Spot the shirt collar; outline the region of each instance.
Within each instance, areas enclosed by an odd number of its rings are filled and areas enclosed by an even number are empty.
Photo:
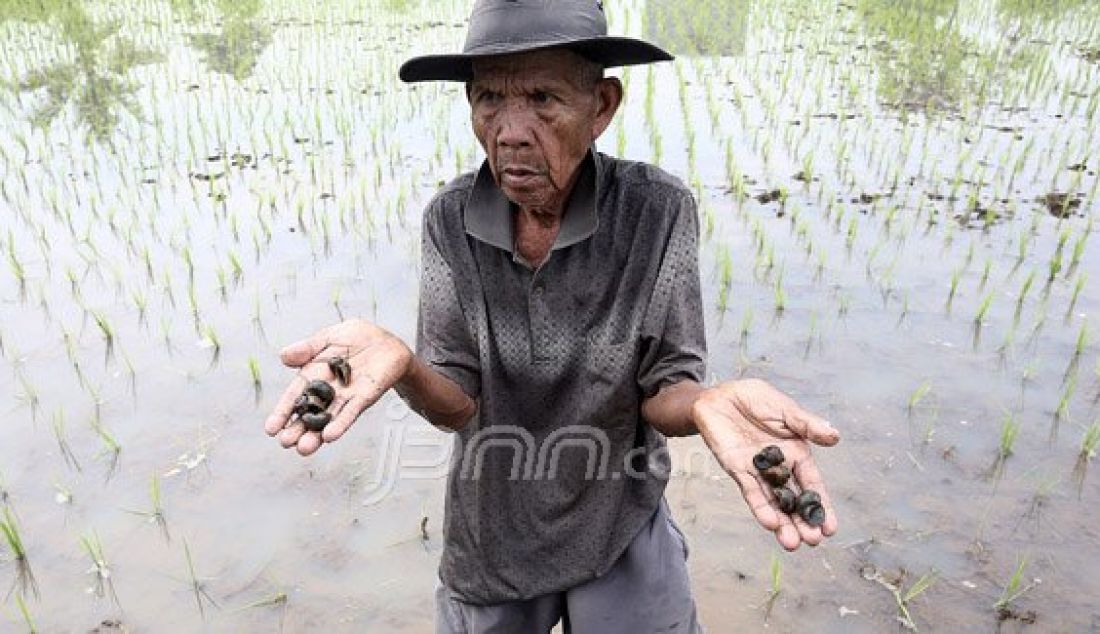
[[[514,254],[514,229],[512,205],[496,184],[487,160],[482,164],[464,209],[464,223],[467,234],[494,246]],[[593,148],[589,149],[581,167],[582,172],[571,194],[552,251],[578,243],[594,234],[598,226],[597,202],[598,198],[598,187],[602,168],[599,153]]]

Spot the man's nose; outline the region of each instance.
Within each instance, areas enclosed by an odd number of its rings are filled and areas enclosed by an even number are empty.
[[[517,148],[530,146],[533,142],[532,126],[530,119],[532,114],[526,105],[513,102],[503,108],[500,114],[500,125],[497,137],[497,143],[499,147]]]

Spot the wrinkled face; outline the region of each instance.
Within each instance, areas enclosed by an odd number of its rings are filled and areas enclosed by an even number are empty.
[[[589,147],[607,127],[621,100],[623,88],[616,78],[587,82],[578,69],[583,58],[568,50],[550,50],[504,56],[479,60],[474,65],[474,77],[467,87],[474,132],[485,151],[496,183],[510,200],[523,208],[552,212],[562,209],[579,171],[579,167]]]

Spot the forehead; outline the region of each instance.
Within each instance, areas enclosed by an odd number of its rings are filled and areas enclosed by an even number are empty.
[[[584,59],[580,55],[568,50],[548,50],[489,57],[474,60],[472,65],[473,73],[472,83],[526,80],[524,83],[537,81],[542,82],[562,82],[571,83],[580,73]]]

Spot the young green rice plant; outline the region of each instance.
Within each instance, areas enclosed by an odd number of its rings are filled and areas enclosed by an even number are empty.
[[[1034,283],[1036,273],[1033,268],[1022,285],[1017,298],[1015,313],[1015,319],[1018,320],[1022,312],[1023,305]]]
[[[214,360],[215,360],[219,357],[221,350],[221,343],[215,330],[212,325],[206,324],[203,330],[205,343],[212,348]]]
[[[994,292],[990,291],[983,299],[974,318],[975,327],[980,328],[986,317],[993,301]]]
[[[957,268],[952,273],[950,280],[949,292],[946,304],[946,311],[950,313],[954,297],[956,296],[963,270],[961,268]]]
[[[98,421],[98,414],[92,425],[93,429],[99,438],[103,446],[99,456],[106,458],[108,462],[108,469],[105,475],[105,479],[109,480],[114,474],[118,466],[121,450],[121,446],[111,433]]]
[[[1070,374],[1067,378],[1063,392],[1056,409],[1054,418],[1056,423],[1067,419],[1069,415],[1069,408],[1076,389],[1076,385],[1077,381],[1076,374]]]
[[[88,590],[100,598],[109,597],[116,606],[121,608],[117,594],[114,587],[111,569],[105,556],[102,544],[97,534],[92,533],[80,536],[80,545],[92,563],[85,574],[94,575],[94,585]]]
[[[149,493],[151,506],[149,510],[144,511],[134,510],[128,510],[128,512],[145,517],[151,522],[156,523],[160,529],[166,541],[170,541],[171,539],[164,510],[160,484],[158,475],[154,472],[151,477]]]
[[[1095,457],[1100,446],[1100,421],[1095,421],[1085,429],[1081,442],[1079,451],[1072,474],[1072,478],[1076,485],[1079,500],[1083,493],[1084,483],[1089,465]]]
[[[257,358],[254,355],[249,357],[248,362],[249,370],[253,386],[257,394],[262,388],[262,383],[259,362]]]
[[[910,417],[913,415],[914,411],[918,406],[928,395],[932,389],[931,381],[925,380],[911,395],[908,402],[907,410]]]
[[[1013,414],[1009,414],[1003,422],[1001,429],[998,450],[998,459],[1002,462],[1012,455],[1014,450],[1014,446],[1019,434],[1020,428],[1020,424]]]
[[[64,410],[60,406],[54,414],[52,424],[54,434],[60,452],[67,465],[80,473],[81,467],[69,444],[65,430],[64,415]]]
[[[16,577],[10,590],[8,596],[18,587],[20,595],[25,595],[29,589],[37,599],[40,595],[38,585],[29,562],[26,549],[17,522],[12,513],[10,505],[5,504],[3,512],[3,518],[0,522],[0,530],[16,567]]]
[[[782,561],[779,555],[773,552],[771,556],[769,567],[769,574],[770,584],[768,596],[765,608],[765,623],[767,623],[775,603],[781,592],[782,586]]]
[[[1087,273],[1082,272],[1078,277],[1073,289],[1070,300],[1065,315],[1065,319],[1069,320],[1074,310],[1088,278]]]
[[[205,619],[205,611],[204,600],[208,602],[215,607],[219,607],[217,603],[210,595],[205,588],[205,584],[200,581],[197,575],[188,542],[184,539],[184,547],[189,578],[189,585],[194,597],[200,613],[201,618]]]
[[[984,263],[982,273],[979,280],[978,289],[979,292],[984,289],[989,279],[991,272],[992,262],[991,258],[987,257]]]
[[[903,625],[909,629],[916,630],[916,626],[913,620],[909,609],[910,603],[921,595],[934,585],[937,579],[937,574],[935,570],[932,570],[918,578],[903,594],[899,588],[894,588],[892,592],[898,609],[898,619]]]
[[[775,310],[776,316],[780,315],[785,311],[787,304],[787,297],[782,284],[783,276],[781,271],[777,278],[774,287]]]
[[[1034,580],[1024,585],[1024,575],[1028,561],[1028,555],[1019,558],[1016,568],[1006,583],[1000,596],[993,606],[999,613],[1009,613],[1011,610],[1011,605],[1024,594],[1038,585],[1039,580]]]
[[[40,397],[37,390],[21,371],[18,376],[22,391],[18,399],[30,407],[32,415],[32,420],[37,420],[37,415],[40,405]]]
[[[102,335],[109,353],[113,346],[115,339],[115,332],[105,315],[98,311],[92,310],[92,315]]]

